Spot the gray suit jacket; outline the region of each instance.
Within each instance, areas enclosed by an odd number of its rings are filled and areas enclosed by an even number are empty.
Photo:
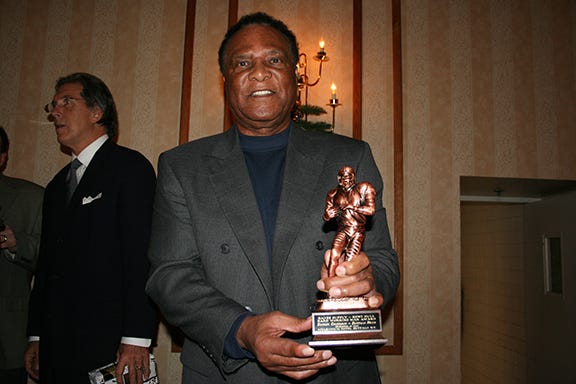
[[[160,155],[150,251],[149,255],[154,269],[146,287],[168,321],[182,330],[187,337],[181,359],[184,365],[184,383],[253,383],[283,382],[284,378],[271,375],[253,361],[229,359],[224,353],[225,338],[236,318],[246,311],[264,313],[276,310],[303,318],[309,316],[318,294],[315,284],[319,276],[325,250],[330,247],[334,233],[332,227],[323,222],[326,193],[337,185],[337,171],[346,164],[355,168],[358,180],[371,182],[377,190],[377,212],[372,218],[364,249],[371,259],[379,290],[387,300],[393,298],[399,279],[397,257],[392,247],[382,201],[382,181],[369,147],[366,143],[334,134],[310,133],[292,125],[287,153],[285,171],[273,245],[273,265],[269,266],[265,237],[259,211],[235,127],[224,133],[190,142]],[[378,382],[377,368],[371,352],[366,357],[358,351],[352,360],[342,358],[336,366],[315,378],[313,382],[332,383],[363,383]],[[302,342],[306,342],[310,335],[298,335]]]
[[[8,369],[24,367],[23,354],[27,344],[26,327],[31,278],[36,265],[41,228],[43,188],[29,181],[5,176],[0,174],[0,218],[14,231],[17,241],[18,250],[14,255],[4,249],[0,251],[0,369]]]

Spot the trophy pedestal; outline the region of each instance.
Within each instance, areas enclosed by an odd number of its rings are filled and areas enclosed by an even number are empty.
[[[369,345],[384,345],[388,340],[382,336],[382,328],[381,313],[379,309],[373,309],[369,308],[366,298],[360,297],[351,297],[338,299],[330,298],[317,301],[316,309],[312,314],[312,319],[313,325],[312,330],[313,338],[308,344],[313,347],[339,347]]]

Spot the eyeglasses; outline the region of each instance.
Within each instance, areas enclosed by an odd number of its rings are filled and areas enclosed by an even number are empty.
[[[47,113],[52,113],[56,107],[63,108],[68,110],[72,108],[76,103],[77,101],[81,101],[84,99],[80,98],[76,98],[71,96],[65,96],[58,100],[54,100],[49,103],[45,105],[44,110]]]

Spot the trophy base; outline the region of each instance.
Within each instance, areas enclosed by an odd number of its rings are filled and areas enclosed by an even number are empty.
[[[388,341],[388,339],[384,338],[380,332],[360,335],[357,334],[327,335],[322,335],[314,336],[314,338],[308,342],[308,345],[312,347],[331,347],[329,348],[342,347],[367,346],[378,346],[385,345]]]
[[[335,299],[331,298],[317,301],[316,309],[312,314],[312,319],[313,325],[312,330],[313,338],[308,344],[313,347],[346,347],[368,345],[381,345],[386,344],[388,340],[382,336],[382,328],[381,313],[379,309],[370,309],[365,298],[361,298],[354,297],[350,298]]]

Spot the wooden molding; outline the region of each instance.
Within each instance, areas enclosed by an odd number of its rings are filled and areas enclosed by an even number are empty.
[[[195,20],[196,0],[188,0],[186,14],[185,39],[183,57],[182,91],[181,98],[181,109],[179,135],[179,144],[186,143],[189,139],[190,111],[189,107],[191,103],[192,93],[192,73],[193,61],[194,39]]]
[[[402,355],[403,349],[403,286],[404,224],[404,191],[403,186],[404,182],[403,173],[403,120],[402,97],[402,67],[401,44],[401,0],[391,0],[393,32],[392,33],[392,42],[393,56],[392,60],[393,72],[393,136],[394,158],[393,174],[394,182],[394,244],[398,257],[400,267],[401,277],[400,282],[394,302],[394,345],[381,347],[378,352],[382,354],[391,354]]]
[[[353,137],[360,140],[362,139],[362,55],[362,0],[354,0],[353,5],[353,51],[352,55],[353,59],[353,74],[352,93],[353,97],[352,104],[352,110],[353,128],[352,126]]]

